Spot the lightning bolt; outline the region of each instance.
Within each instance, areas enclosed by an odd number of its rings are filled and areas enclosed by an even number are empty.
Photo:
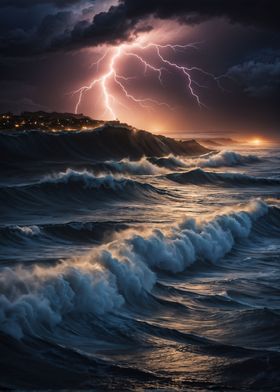
[[[164,53],[168,49],[174,52],[184,51],[190,48],[197,49],[199,43],[192,43],[185,45],[180,45],[149,43],[145,45],[137,43],[123,44],[106,50],[104,54],[95,62],[90,65],[98,68],[104,63],[104,70],[100,77],[94,78],[88,85],[84,85],[72,93],[78,96],[75,108],[75,113],[77,114],[85,93],[91,90],[96,86],[100,87],[102,92],[104,108],[110,117],[115,120],[117,116],[114,108],[114,104],[117,100],[114,94],[110,93],[110,84],[113,82],[123,95],[127,99],[147,109],[152,109],[155,105],[166,107],[171,110],[175,109],[166,102],[149,97],[145,98],[138,97],[131,93],[126,86],[126,82],[132,79],[137,79],[133,76],[125,76],[118,73],[117,68],[118,62],[126,57],[135,58],[144,68],[144,75],[148,70],[156,74],[159,83],[163,86],[163,80],[164,72],[174,71],[181,74],[186,84],[186,88],[197,104],[201,107],[206,105],[202,102],[198,93],[196,87],[202,88],[207,87],[200,84],[193,76],[195,72],[211,78],[217,83],[218,87],[222,88],[220,84],[220,77],[217,77],[213,74],[195,66],[189,67],[170,60]],[[145,59],[145,53],[151,48],[155,57],[160,65],[156,66],[152,62]]]

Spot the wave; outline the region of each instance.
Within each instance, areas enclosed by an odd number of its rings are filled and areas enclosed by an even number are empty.
[[[221,151],[215,154],[211,153],[197,159],[189,159],[188,162],[189,166],[204,167],[214,168],[219,167],[225,167],[240,166],[253,163],[260,162],[260,158],[255,155],[243,155],[233,151]]]
[[[107,161],[98,163],[93,166],[93,169],[98,171],[105,172],[110,172],[116,174],[144,175],[154,175],[164,173],[167,171],[152,163],[146,156],[137,161],[132,161],[128,159],[124,159],[120,161]]]
[[[76,186],[81,187],[85,190],[94,190],[106,192],[110,194],[117,194],[121,196],[128,197],[134,196],[139,197],[153,193],[160,194],[164,194],[165,192],[147,183],[141,182],[125,177],[117,177],[111,174],[105,175],[97,175],[87,170],[79,171],[71,169],[65,171],[46,176],[41,179],[39,183],[34,185],[36,187],[46,187],[50,186],[52,187],[62,185],[70,186],[72,190]]]
[[[2,256],[2,251],[4,247],[8,247],[9,251],[11,251],[11,246],[13,250],[18,244],[20,248],[24,243],[30,244],[30,241],[34,240],[41,238],[43,232],[42,228],[38,225],[29,225],[24,226],[14,225],[8,225],[6,226],[0,227],[0,256]]]
[[[178,156],[169,155],[169,156],[157,158],[158,157],[151,157],[147,159],[153,164],[158,166],[162,168],[167,168],[165,169],[173,170],[179,168],[184,168],[188,167],[186,162],[182,160],[184,159],[183,158]]]
[[[77,171],[72,169],[68,169],[64,172],[61,172],[46,176],[39,181],[39,186],[43,185],[68,184],[77,184],[81,185],[85,189],[102,189],[100,188],[115,190],[122,189],[130,185],[140,185],[135,181],[131,180],[127,178],[117,178],[112,175],[101,176],[97,176],[93,173],[86,170],[81,171]],[[34,185],[37,186],[37,184]],[[146,184],[140,184],[145,185]]]
[[[251,203],[243,210],[223,215],[219,215],[212,220],[204,222],[200,222],[194,219],[187,219],[177,227],[172,229],[172,236],[166,236],[162,231],[157,230],[149,237],[144,237],[137,235],[131,239],[131,243],[135,252],[140,254],[150,266],[175,273],[182,272],[189,266],[200,259],[213,262],[218,260],[231,250],[237,239],[246,237],[250,234],[253,223],[268,212],[268,205],[260,201],[251,202]]]
[[[229,186],[275,186],[280,185],[280,179],[276,178],[255,177],[244,174],[238,173],[226,173],[206,171],[202,169],[198,168],[186,172],[178,173],[172,173],[165,175],[168,179],[181,184],[206,185]]]
[[[40,203],[50,205],[54,202],[60,204],[68,205],[71,201],[76,203],[84,200],[91,204],[98,201],[113,200],[138,200],[141,198],[147,198],[151,199],[152,197],[166,194],[166,192],[148,184],[139,182],[125,177],[116,177],[110,174],[102,176],[96,175],[86,170],[80,171],[68,169],[65,171],[56,173],[43,177],[39,181],[25,185],[2,187],[0,194],[1,209],[6,210],[10,205],[12,209],[17,206],[24,208],[28,205],[32,205]]]
[[[228,167],[241,166],[249,164],[256,163],[261,161],[261,159],[255,155],[243,155],[233,151],[222,151],[215,153],[211,152],[203,155],[197,158],[188,158],[181,156],[175,156],[171,155],[164,157],[156,157],[148,158],[151,163],[160,167],[168,169],[173,170],[180,168],[195,168],[193,167],[205,168],[210,167],[208,168]]]
[[[3,268],[0,278],[0,330],[19,339],[26,334],[39,335],[53,333],[56,327],[68,319],[78,318],[82,315],[104,317],[106,322],[106,314],[125,311],[125,307],[147,302],[157,280],[157,270],[178,273],[182,272],[196,262],[203,260],[211,262],[217,262],[232,249],[238,240],[249,236],[256,221],[268,213],[270,207],[259,199],[226,214],[220,215],[204,222],[193,219],[187,219],[167,233],[157,229],[148,234],[121,233],[117,239],[107,244],[100,245],[84,256],[62,261],[58,265],[50,267],[37,267],[28,268],[20,266],[13,268]]]
[[[14,231],[14,233],[20,237],[31,237],[39,235],[41,233],[41,229],[37,225],[25,226],[16,226],[18,225],[8,228]]]
[[[0,256],[6,246],[9,258],[13,258],[13,251],[16,248],[22,250],[22,246],[25,244],[29,246],[31,241],[32,242],[33,249],[37,250],[34,247],[40,243],[51,245],[68,244],[73,245],[73,242],[84,243],[99,243],[108,241],[112,238],[113,234],[129,228],[129,224],[109,221],[99,222],[74,222],[53,224],[31,225],[24,226],[14,225],[0,226],[0,239],[1,243],[0,248]]]
[[[165,156],[169,154],[180,155],[195,155],[209,152],[209,150],[193,140],[187,141],[177,141],[174,139],[149,133],[145,131],[138,131],[127,126],[123,125],[113,126],[108,123],[92,131],[73,131],[69,132],[61,131],[60,132],[34,131],[0,132],[0,155],[3,162],[19,162],[39,160],[58,161],[67,161],[119,159],[128,158],[136,160],[140,159],[144,156]]]

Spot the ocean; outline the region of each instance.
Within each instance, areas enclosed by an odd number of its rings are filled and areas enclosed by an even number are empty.
[[[181,390],[194,391],[250,391],[257,390],[278,391],[280,386],[280,149],[274,146],[222,145],[212,152],[192,144],[191,154],[180,154],[175,144],[130,130],[123,134],[116,129],[109,134],[104,126],[94,131],[53,133],[40,131],[0,132],[0,351],[0,389],[77,389],[129,391]]]

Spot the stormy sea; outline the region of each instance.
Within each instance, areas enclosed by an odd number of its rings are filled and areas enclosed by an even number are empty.
[[[178,141],[120,125],[104,124],[92,131],[53,132],[36,130],[0,132],[0,389],[78,389],[130,391],[134,390],[245,391],[258,390],[279,391],[280,380],[280,148],[267,146],[253,147],[244,144],[203,146],[194,140]]]

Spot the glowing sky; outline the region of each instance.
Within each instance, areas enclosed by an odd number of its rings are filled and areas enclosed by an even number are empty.
[[[76,111],[101,119],[117,118],[138,127],[161,132],[188,131],[213,131],[262,134],[275,136],[279,134],[280,63],[279,30],[274,1],[252,0],[237,1],[123,0],[118,1],[90,0],[40,0],[2,0],[0,4],[0,111],[45,110]]]

